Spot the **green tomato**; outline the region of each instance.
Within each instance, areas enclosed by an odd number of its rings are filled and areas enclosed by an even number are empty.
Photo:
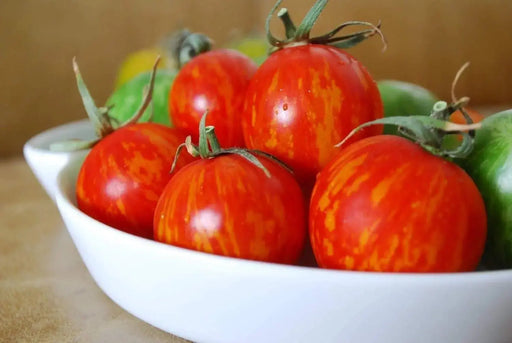
[[[407,82],[395,80],[383,80],[376,82],[380,92],[384,108],[384,117],[397,116],[420,115],[428,115],[431,113],[433,106],[439,99],[430,91],[418,85]],[[384,129],[384,133],[389,134],[396,134],[396,127],[386,125]]]
[[[106,102],[106,106],[113,106],[109,112],[110,116],[120,124],[131,118],[142,104],[145,90],[149,85],[151,72],[143,72],[126,82],[113,93]],[[169,91],[177,72],[166,70],[158,70],[156,74],[155,79],[152,101],[139,121],[144,122],[150,121],[163,124],[168,126],[172,126],[169,113],[168,100]]]
[[[486,117],[482,122],[482,128],[476,131],[473,151],[467,158],[457,161],[473,179],[480,191],[486,205],[488,228],[488,235],[483,260],[484,266],[491,269],[512,268],[512,109]]]

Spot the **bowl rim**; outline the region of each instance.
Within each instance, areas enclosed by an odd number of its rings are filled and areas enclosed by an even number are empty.
[[[102,223],[79,210],[74,199],[69,196],[74,193],[74,185],[72,181],[76,179],[76,173],[85,156],[78,156],[71,159],[58,174],[57,183],[56,201],[59,212],[68,211],[73,215],[81,217],[99,232],[103,230],[118,237],[119,241],[126,240],[142,245],[148,249],[157,249],[164,254],[179,255],[187,259],[215,265],[220,268],[227,268],[232,267],[261,272],[277,273],[283,276],[312,276],[327,280],[339,281],[348,280],[363,282],[395,283],[400,282],[416,284],[431,283],[443,284],[456,282],[463,285],[468,282],[484,282],[503,280],[512,282],[512,269],[488,270],[483,270],[460,272],[434,272],[430,273],[414,272],[389,272],[369,271],[339,270],[308,266],[284,264],[251,260],[208,253],[171,245],[153,240],[136,236]]]
[[[29,149],[42,153],[46,153],[54,155],[67,155],[71,152],[61,151],[53,151],[49,149],[48,144],[49,142],[54,141],[55,137],[73,130],[78,129],[83,132],[83,129],[92,129],[89,119],[80,119],[49,128],[38,133],[28,139],[24,144],[24,150]]]

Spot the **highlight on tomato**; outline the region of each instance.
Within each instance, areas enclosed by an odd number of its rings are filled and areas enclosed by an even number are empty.
[[[269,42],[273,47],[273,51],[257,70],[251,80],[247,91],[242,123],[245,142],[248,148],[265,151],[275,156],[290,166],[306,189],[310,188],[316,175],[338,150],[334,145],[345,137],[349,132],[360,124],[383,117],[383,109],[379,91],[375,82],[363,64],[344,50],[376,34],[383,36],[378,26],[364,22],[349,22],[342,24],[328,34],[318,37],[310,37],[310,31],[327,1],[318,0],[297,28],[293,23],[285,8],[280,9],[278,15],[285,25],[286,39],[280,40],[272,35],[269,28],[271,19],[282,1],[277,2],[267,19],[266,25]],[[369,29],[339,37],[334,37],[341,29],[355,25],[364,25]],[[354,137],[352,141],[383,132],[381,127],[372,127]]]
[[[462,146],[450,151],[442,150],[442,130],[457,131],[461,126],[431,117],[412,116],[408,117],[390,117],[363,124],[360,128],[375,124],[395,124],[405,127],[409,139],[392,135],[381,135],[363,139],[346,147],[319,173],[312,195],[309,214],[309,229],[313,250],[319,266],[326,268],[366,271],[411,272],[452,272],[471,271],[476,269],[483,254],[487,231],[487,215],[481,193],[470,176],[461,167],[443,157],[465,157],[471,152],[472,136],[465,131]],[[453,109],[444,102],[436,103],[435,112],[440,118],[442,113],[453,113]]]
[[[184,145],[190,153],[201,158],[182,168],[169,182],[162,193],[155,211],[154,226],[154,236],[157,241],[185,248],[219,255],[270,262],[292,264],[297,263],[302,251],[306,234],[306,216],[305,201],[300,188],[292,173],[270,156],[264,153],[236,148],[221,149],[212,126],[205,127],[205,116],[200,122],[201,128],[198,148],[192,144],[190,135]]]
[[[204,112],[208,111],[207,125],[215,126],[219,142],[224,146],[245,146],[240,122],[246,90],[250,79],[256,70],[257,66],[249,57],[234,49],[211,49],[210,39],[204,35],[184,30],[181,39],[176,46],[176,58],[179,62],[179,70],[169,93],[169,110],[171,117],[171,123],[193,137],[193,141],[197,141],[199,123]]]
[[[97,108],[81,76],[77,65],[74,60],[74,68],[80,93],[87,113],[96,130],[98,138],[92,141],[71,141],[54,144],[52,150],[71,150],[91,148],[84,161],[79,172],[76,184],[76,198],[78,208],[88,215],[103,223],[126,232],[142,237],[153,238],[153,215],[159,197],[164,187],[174,174],[170,174],[173,154],[186,136],[180,131],[161,124],[153,123],[137,123],[151,100],[158,60],[151,77],[149,90],[141,106],[133,117],[117,128],[114,128],[113,119],[109,116],[108,107]],[[177,163],[177,170],[194,159],[190,156],[183,156]]]

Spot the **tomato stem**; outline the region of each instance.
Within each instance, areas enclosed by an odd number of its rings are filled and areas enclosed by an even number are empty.
[[[130,125],[136,123],[140,119],[151,102],[153,93],[157,69],[159,62],[162,57],[158,56],[153,66],[151,75],[150,79],[149,88],[145,90],[144,98],[143,102],[135,114],[129,119],[126,122],[122,123],[120,127]]]
[[[317,20],[319,16],[327,4],[328,0],[317,0],[308,12],[299,26],[296,31],[296,40],[309,40],[310,32]]]
[[[209,144],[208,141],[208,137],[206,134],[206,124],[205,126],[206,117],[208,113],[208,111],[206,111],[201,118],[199,125],[199,139],[198,148],[199,154],[202,159],[207,158],[210,154]]]
[[[362,21],[349,21],[344,23],[343,23],[327,34],[310,39],[310,43],[315,44],[326,44],[337,47],[341,49],[346,49],[354,46],[372,36],[378,34],[380,37],[383,44],[383,51],[387,49],[387,43],[385,37],[380,29],[381,25],[380,21],[375,25],[371,23]],[[350,26],[365,26],[370,27],[369,29],[338,37],[333,37],[343,29]]]
[[[93,98],[90,93],[81,75],[78,65],[76,61],[76,57],[74,57],[72,61],[76,80],[78,89],[85,109],[89,119],[95,131],[97,137],[101,138],[109,134],[114,130],[109,119],[108,114],[108,109],[104,107],[98,108],[95,103]]]
[[[464,71],[468,68],[470,63],[468,62],[466,62],[457,72],[452,82],[451,89],[451,101],[456,103],[457,99],[455,95],[455,88],[457,84],[460,77]]]
[[[197,148],[192,144],[191,136],[187,136],[184,143],[180,144],[177,149],[171,166],[170,173],[174,172],[175,168],[176,168],[178,159],[182,149],[185,148],[190,155],[194,157],[198,157],[199,156],[199,152]]]
[[[211,39],[207,36],[203,34],[199,33],[192,33],[187,28],[178,32],[172,42],[171,47],[172,53],[177,64],[178,69],[180,68],[196,56],[200,54],[211,50],[212,44]]]
[[[457,72],[452,82],[451,89],[451,94],[452,102],[462,101],[464,98],[457,100],[457,98],[455,94],[455,88],[463,72],[469,67],[470,63],[466,61],[463,65]],[[473,120],[463,107],[461,107],[460,110],[464,118],[468,124],[472,124]]]
[[[285,32],[286,36],[288,39],[293,38],[296,34],[296,27],[291,18],[287,9],[286,8],[282,8],[278,13],[277,15],[281,20],[283,23],[285,27]]]
[[[95,131],[97,138],[93,140],[85,140],[73,139],[65,141],[61,141],[52,143],[49,148],[54,151],[76,151],[91,148],[103,138],[110,134],[119,128],[136,123],[140,119],[151,102],[152,98],[157,67],[160,60],[160,56],[158,56],[154,64],[152,72],[149,86],[145,91],[144,99],[141,105],[135,114],[130,119],[114,128],[117,120],[110,117],[109,113],[110,107],[97,107],[81,75],[81,74],[75,57],[72,62],[77,84],[82,100],[85,109],[89,119]]]
[[[206,129],[206,135],[211,151],[213,154],[217,153],[222,150],[219,142],[217,137],[215,133],[215,128],[212,126],[207,126]]]
[[[447,121],[452,113],[462,108],[467,102],[469,98],[463,98],[458,101],[451,104],[441,101],[434,104],[432,112],[430,116],[424,116],[418,115],[387,117],[364,123],[353,130],[339,143],[335,147],[339,147],[360,130],[371,125],[393,125],[398,127],[398,132],[409,139],[417,143],[427,150],[434,154],[442,157],[457,158],[463,158],[467,156],[471,153],[473,147],[474,131],[481,127],[481,123],[461,125]],[[455,149],[445,149],[443,146],[444,137],[451,134],[461,134],[463,137],[462,141]]]
[[[286,39],[282,40],[273,36],[270,30],[270,22],[274,14],[282,2],[282,0],[278,0],[267,17],[266,24],[266,32],[268,41],[272,47],[270,53],[286,47],[295,46],[299,43],[308,44],[316,44],[329,45],[344,49],[352,47],[372,36],[378,34],[381,38],[383,42],[383,51],[387,46],[386,40],[380,28],[380,22],[376,25],[362,21],[350,21],[337,26],[334,30],[324,35],[316,37],[310,38],[310,33],[319,16],[327,4],[328,0],[317,0],[303,19],[298,27],[295,26],[286,8],[282,8],[277,14],[283,23],[285,28]],[[339,32],[346,27],[355,25],[370,27],[367,29],[354,33],[338,37],[333,37]]]
[[[252,150],[236,147],[226,148],[222,148],[216,136],[214,126],[206,126],[206,119],[208,112],[207,110],[201,118],[199,125],[199,141],[198,146],[192,145],[191,136],[187,136],[186,141],[178,146],[171,168],[170,173],[174,171],[180,153],[183,148],[187,149],[188,153],[195,157],[201,157],[202,159],[213,158],[221,155],[230,154],[237,154],[250,162],[262,170],[268,178],[272,175],[256,156],[257,155],[263,156],[279,164],[290,172],[292,172],[288,166],[275,157],[267,153],[257,150]]]

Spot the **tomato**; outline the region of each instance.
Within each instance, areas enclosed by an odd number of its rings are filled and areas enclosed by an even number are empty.
[[[408,82],[396,80],[379,80],[377,84],[380,92],[384,107],[384,114],[386,117],[397,116],[403,116],[416,115],[425,116],[429,115],[432,111],[434,104],[439,101],[438,97],[429,90],[421,86]],[[474,123],[481,121],[486,117],[479,112],[469,108],[464,108],[466,112],[471,118]],[[449,118],[451,122],[462,124],[468,123],[460,110],[456,110]],[[397,134],[397,130],[395,126],[385,126],[384,133]],[[458,142],[450,142],[453,145]],[[460,141],[460,135],[457,140]]]
[[[385,116],[427,115],[429,115],[432,110],[434,104],[439,101],[438,97],[429,90],[419,85],[413,83],[397,80],[379,80],[377,83],[383,103]]]
[[[68,150],[91,148],[82,165],[77,178],[76,187],[77,207],[86,214],[112,227],[146,238],[152,238],[152,225],[154,210],[159,197],[164,187],[172,176],[171,171],[176,151],[186,137],[183,132],[158,123],[137,123],[151,101],[153,92],[158,60],[154,64],[147,93],[139,109],[132,113],[120,113],[130,119],[116,127],[107,107],[97,108],[81,76],[77,63],[73,59],[73,65],[79,91],[87,114],[95,130],[97,138],[91,141],[71,140],[52,145],[53,148]],[[175,165],[179,168],[192,160],[192,156],[182,156]]]
[[[248,57],[236,51],[227,49],[218,49],[202,53],[194,57],[181,68],[178,73],[169,94],[169,110],[173,124],[193,137],[194,142],[198,140],[198,125],[203,114],[208,110],[208,120],[207,125],[215,126],[219,141],[224,146],[244,146],[244,142],[240,124],[241,116],[246,89],[251,78],[258,66]]]
[[[366,271],[411,272],[445,272],[470,271],[476,268],[483,252],[486,235],[486,213],[482,197],[473,181],[460,167],[453,163],[431,154],[414,142],[398,136],[382,135],[361,140],[346,147],[320,172],[312,194],[309,213],[310,235],[313,251],[320,267]]]
[[[88,215],[108,225],[135,235],[151,239],[153,235],[153,215],[159,197],[165,186],[172,176],[170,172],[173,159],[178,146],[184,141],[185,135],[180,131],[156,123],[139,123],[120,128],[100,140],[92,149],[87,156],[79,172],[76,187],[77,204],[79,209]],[[193,160],[191,156],[184,155],[178,162],[178,168]]]
[[[473,123],[477,123],[482,121],[485,117],[484,115],[477,111],[469,108],[463,108],[470,117]],[[464,116],[460,110],[456,110],[451,116],[449,121],[460,124],[465,124],[468,122],[467,121],[464,117]]]
[[[115,84],[115,89],[119,88],[127,82],[142,73],[150,72],[154,63],[158,56],[162,56],[164,57],[158,67],[159,69],[173,71],[175,68],[172,58],[167,57],[166,49],[164,47],[156,46],[154,47],[150,47],[132,52],[124,59],[119,67]]]
[[[315,176],[339,150],[333,146],[343,139],[349,132],[360,124],[383,116],[382,102],[375,82],[365,68],[360,62],[343,50],[325,45],[307,44],[301,46],[287,47],[271,54],[254,75],[248,88],[242,122],[243,131],[247,147],[268,152],[289,165],[303,184],[313,184]],[[372,127],[359,133],[354,140],[381,133],[382,127]]]
[[[472,177],[482,194],[485,202],[488,215],[488,236],[483,261],[485,266],[489,268],[512,268],[512,109],[495,114],[483,119],[481,128],[477,130],[472,153],[466,158],[457,161],[468,173]]]
[[[246,55],[254,61],[257,65],[261,65],[261,64],[266,58],[270,47],[264,35],[259,33],[257,34],[252,34],[234,39],[228,43],[228,47],[232,49],[236,50]]]
[[[429,90],[419,85],[413,83],[397,80],[380,80],[377,83],[381,96],[384,108],[384,113],[385,117],[394,116],[421,115],[428,115],[430,114],[435,103],[439,100],[438,97]],[[397,128],[390,126],[385,126],[384,133],[397,134]]]
[[[136,112],[143,102],[144,95],[144,91],[150,80],[151,72],[144,72],[127,81],[121,86],[113,92],[107,101],[106,106],[111,107],[109,114],[113,118],[119,123],[125,122],[132,115]],[[168,111],[168,94],[176,72],[167,70],[158,70],[155,76],[155,81],[153,93],[153,101],[140,119],[140,121],[150,121],[163,124],[170,126],[170,117]]]
[[[443,143],[443,147],[447,149],[451,149],[455,148],[460,145],[463,138],[461,134],[453,134],[451,135],[447,135],[444,139]],[[447,120],[454,123],[459,124],[467,124],[467,121],[461,111],[462,110],[457,110],[451,114]],[[465,112],[470,116],[472,123],[478,123],[482,121],[485,117],[485,116],[478,112],[474,110],[468,108],[464,108]]]
[[[257,157],[270,174],[270,178],[258,167],[239,155],[227,154],[211,158],[198,160],[184,167],[172,178],[163,191],[155,211],[154,228],[154,237],[158,241],[186,248],[214,254],[254,260],[281,263],[296,263],[301,253],[306,233],[305,202],[299,186],[290,172],[275,162],[263,157]]]

